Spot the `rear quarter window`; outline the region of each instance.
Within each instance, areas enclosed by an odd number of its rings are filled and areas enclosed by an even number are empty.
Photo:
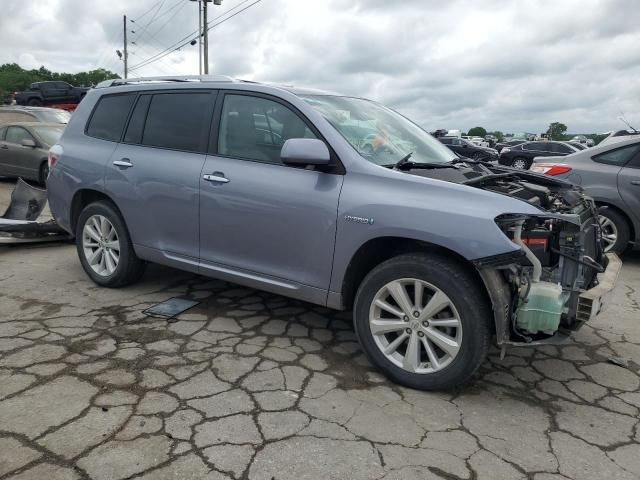
[[[115,95],[106,95],[100,98],[89,120],[86,130],[86,134],[92,137],[115,142],[119,141],[123,131],[131,108],[136,97],[136,94],[117,94]]]
[[[211,115],[213,100],[211,92],[182,92],[180,93],[166,93],[154,94],[149,105],[141,143],[147,146],[164,148],[192,152],[205,152],[211,121]]]
[[[619,166],[623,166],[633,157],[640,152],[640,142],[635,144],[629,145],[612,150],[593,156],[592,160],[598,163],[601,163]]]

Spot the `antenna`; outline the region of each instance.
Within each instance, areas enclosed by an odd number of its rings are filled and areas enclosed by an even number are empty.
[[[624,113],[622,112],[621,111],[622,115],[617,118],[624,123],[626,125],[632,130],[636,133],[640,133],[632,126],[628,123],[624,117]]]

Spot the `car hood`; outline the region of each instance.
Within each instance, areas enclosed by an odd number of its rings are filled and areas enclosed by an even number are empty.
[[[557,213],[571,213],[572,209],[585,198],[580,187],[575,186],[568,182],[528,171],[517,170],[511,168],[479,163],[464,162],[453,165],[456,168],[443,168],[425,169],[415,168],[406,172],[409,174],[463,185],[480,189],[520,200],[543,211]]]

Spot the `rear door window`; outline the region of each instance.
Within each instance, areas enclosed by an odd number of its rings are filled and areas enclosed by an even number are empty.
[[[205,152],[211,121],[214,95],[210,92],[186,92],[184,93],[169,93],[155,94],[151,99],[141,141],[143,145],[193,152]]]
[[[564,144],[558,143],[553,143],[555,144],[550,144],[552,151],[552,152],[565,154],[569,154],[574,152],[575,151],[568,146]]]
[[[592,160],[596,162],[601,163],[619,166],[623,166],[633,157],[640,152],[640,143],[634,144],[615,149],[592,157]]]
[[[116,142],[120,140],[129,112],[136,97],[136,94],[122,94],[118,95],[107,95],[102,97],[95,108],[86,130],[87,135],[101,139]]]
[[[139,144],[142,142],[142,138],[144,126],[149,106],[151,99],[151,95],[140,95],[130,119],[124,139],[124,143]]]
[[[19,145],[21,144],[23,140],[34,140],[32,135],[25,129],[21,127],[12,126],[7,128],[6,137],[6,142],[7,142]]]

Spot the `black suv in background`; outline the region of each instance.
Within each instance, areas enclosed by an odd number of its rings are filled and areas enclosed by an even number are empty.
[[[80,87],[75,87],[65,82],[57,81],[33,82],[27,90],[16,93],[15,98],[17,105],[39,106],[55,104],[76,104],[80,102],[90,88]]]
[[[500,151],[499,162],[502,165],[509,166],[518,169],[529,169],[533,162],[534,157],[555,156],[565,156],[579,151],[578,149],[570,145],[566,142],[552,141],[533,141],[531,142],[525,142],[512,147],[505,147]]]
[[[493,161],[498,160],[498,152],[492,148],[478,146],[467,140],[456,137],[438,137],[438,140],[455,153],[461,156],[481,161]]]

